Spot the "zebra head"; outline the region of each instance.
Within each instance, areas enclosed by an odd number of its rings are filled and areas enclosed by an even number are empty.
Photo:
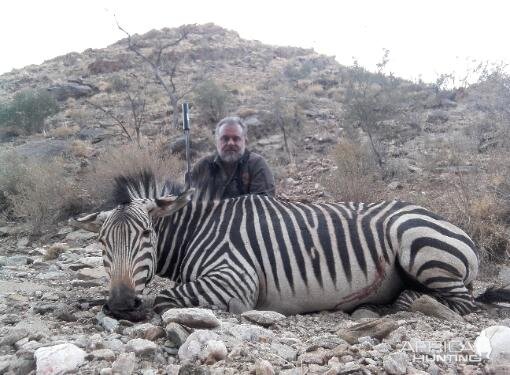
[[[157,251],[158,234],[155,229],[159,218],[171,215],[185,206],[190,200],[193,190],[189,190],[178,196],[170,195],[154,199],[142,198],[134,199],[109,211],[98,212],[87,215],[76,220],[77,224],[84,229],[98,233],[98,239],[102,248],[104,266],[109,279],[109,299],[104,307],[107,312],[117,318],[137,321],[145,319],[146,313],[139,296],[154,276],[158,256]]]

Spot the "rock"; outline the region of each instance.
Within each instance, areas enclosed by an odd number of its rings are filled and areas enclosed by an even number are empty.
[[[277,312],[273,311],[262,311],[253,310],[242,313],[241,316],[254,323],[267,327],[279,321],[284,320],[286,316]]]
[[[289,346],[277,342],[273,342],[272,344],[271,342],[271,351],[287,361],[292,362],[296,360],[297,356],[297,350],[296,350]]]
[[[390,183],[389,182],[388,186],[387,186],[389,190],[399,190],[403,188],[403,184],[398,181],[394,181]]]
[[[111,360],[115,359],[115,353],[110,349],[98,349],[93,351],[89,354],[95,359],[100,360]]]
[[[255,361],[254,370],[255,374],[258,375],[274,375],[275,371],[272,365],[269,361],[259,359]]]
[[[112,373],[117,374],[128,375],[133,373],[135,369],[136,363],[136,358],[135,353],[121,353],[116,360],[112,363]]]
[[[15,148],[16,153],[21,156],[33,159],[46,159],[51,158],[62,155],[70,150],[70,142],[63,140],[52,140],[48,139],[46,140],[41,140],[29,141],[22,145]]]
[[[409,359],[407,353],[402,351],[394,353],[388,355],[383,358],[383,366],[385,370],[388,374],[395,375],[402,375],[406,373],[407,367],[409,363]]]
[[[91,268],[99,268],[103,267],[103,257],[97,256],[89,256],[91,257],[86,257],[79,259],[79,263],[80,263]]]
[[[193,361],[199,359],[203,361],[206,360],[209,354],[207,348],[207,343],[210,341],[220,341],[218,335],[214,332],[206,330],[197,330],[190,335],[186,340],[184,344],[179,348],[178,354],[180,361]]]
[[[85,241],[95,238],[97,238],[97,233],[87,231],[80,229],[67,234],[65,238],[67,242],[68,241],[72,241],[76,242]]]
[[[171,322],[175,322],[192,328],[213,328],[217,327],[221,324],[212,311],[208,309],[198,308],[182,308],[180,309],[171,309],[166,311],[162,316],[162,320],[167,324]]]
[[[70,343],[66,343],[53,346],[40,348],[35,351],[34,355],[36,362],[36,375],[43,375],[58,374],[76,371],[80,365],[84,363],[85,361],[86,352],[75,345]]]
[[[274,336],[273,332],[259,326],[246,324],[234,324],[226,328],[227,333],[233,336],[237,339],[242,341],[257,342],[264,341],[266,342],[271,340]]]
[[[10,329],[8,333],[1,338],[0,339],[0,346],[8,346],[13,345],[18,341],[30,335],[30,334],[29,330],[21,328],[13,328],[15,329]]]
[[[474,342],[474,348],[477,355],[484,359],[489,359],[489,362],[494,365],[510,365],[510,329],[509,327],[497,325],[498,326],[491,326],[483,330]]]
[[[134,351],[136,354],[143,355],[151,354],[155,352],[157,348],[157,346],[154,342],[147,340],[139,338],[135,338],[128,341],[126,345],[126,350],[129,351]]]
[[[179,375],[181,366],[179,365],[169,364],[165,369],[167,375]]]
[[[460,315],[430,296],[424,295],[412,302],[410,310],[414,312],[421,312],[426,315],[449,321],[463,321],[463,319]]]
[[[106,331],[111,332],[115,332],[119,326],[119,322],[117,320],[107,316],[101,311],[96,315],[96,319],[98,322]]]
[[[18,352],[15,357],[9,363],[9,374],[16,374],[23,375],[28,374],[32,372],[36,369],[36,365],[33,353],[29,352],[21,353]]]
[[[103,278],[107,279],[107,275],[104,269],[105,268],[81,268],[83,269],[79,269],[76,273],[76,277],[77,275],[78,279],[87,281],[100,279]]]
[[[69,98],[78,98],[86,96],[90,96],[99,91],[98,89],[93,86],[89,84],[84,84],[83,82],[75,81],[67,81],[69,82],[54,85],[49,87],[48,91],[53,94],[58,101],[63,101]]]
[[[82,140],[90,140],[92,144],[93,143],[97,143],[101,141],[107,137],[108,133],[103,129],[101,128],[87,127],[82,129],[78,132],[77,137]]]
[[[336,335],[330,334],[323,334],[312,338],[307,342],[308,344],[306,351],[314,351],[320,348],[328,349],[332,349],[338,347],[336,346],[347,344],[345,340],[341,338]]]
[[[186,341],[190,334],[189,333],[183,326],[177,323],[172,322],[167,325],[165,329],[167,334],[168,339],[177,347],[179,347]]]
[[[205,360],[205,364],[210,365],[215,363],[226,358],[228,351],[225,345],[222,341],[216,340],[209,340],[206,344],[203,355],[206,356]]]
[[[68,307],[61,307],[56,310],[54,314],[57,319],[68,322],[74,322],[78,320],[78,319],[72,312],[68,310],[70,308]]]
[[[329,359],[333,356],[333,352],[331,351],[320,348],[317,350],[312,352],[308,352],[303,354],[299,356],[298,361],[301,363],[308,364],[312,364],[323,365],[327,363]]]
[[[358,308],[352,313],[350,317],[354,320],[367,319],[376,319],[381,317],[378,313],[366,308]]]
[[[208,367],[204,366],[200,366],[192,363],[186,363],[181,366],[179,370],[179,375],[209,375],[210,371]]]
[[[338,330],[337,333],[340,337],[352,345],[358,343],[358,338],[366,336],[377,338],[379,340],[381,340],[398,327],[397,323],[391,319],[387,318],[380,318],[357,324],[348,328]]]
[[[90,63],[87,68],[93,74],[100,74],[117,72],[117,71],[131,67],[128,61],[123,59],[119,59],[115,60],[103,58],[97,58],[94,62]]]
[[[0,265],[7,266],[15,266],[13,267],[23,266],[29,264],[33,262],[29,257],[21,255],[15,255],[11,256],[6,256],[0,257]]]
[[[137,324],[131,327],[125,328],[123,334],[129,336],[132,338],[142,338],[153,341],[157,339],[165,336],[165,332],[162,327],[158,327],[150,323],[144,323],[142,324]]]

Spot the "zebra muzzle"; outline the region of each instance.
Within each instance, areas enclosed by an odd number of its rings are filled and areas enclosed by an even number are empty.
[[[110,292],[110,296],[107,302],[103,307],[103,312],[107,315],[111,316],[117,319],[121,319],[133,321],[140,321],[146,319],[147,311],[141,299],[135,294],[134,290],[128,287],[122,285],[118,287],[112,288]]]

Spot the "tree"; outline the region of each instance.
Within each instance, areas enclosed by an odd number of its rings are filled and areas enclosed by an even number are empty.
[[[228,112],[227,108],[230,100],[231,99],[228,91],[223,87],[211,80],[208,80],[196,87],[195,103],[200,110],[200,112],[205,122],[214,124],[220,121]]]
[[[172,109],[173,114],[172,119],[172,124],[174,128],[178,128],[179,118],[180,101],[194,89],[195,85],[191,82],[190,75],[187,75],[182,79],[183,74],[179,70],[183,57],[177,53],[177,47],[192,34],[197,32],[195,25],[185,25],[178,28],[175,37],[165,41],[159,40],[154,52],[149,55],[145,55],[142,51],[142,49],[128,32],[117,23],[118,28],[127,35],[128,41],[128,49],[134,53],[145,63],[150,67],[157,83],[161,85],[169,99],[169,104]],[[181,84],[177,84],[177,77],[180,75]]]
[[[363,68],[355,61],[351,70],[351,74],[347,83],[344,107],[344,117],[351,126],[355,128],[361,128],[367,135],[369,139],[371,149],[380,168],[384,163],[383,154],[378,148],[376,136],[380,133],[383,122],[394,117],[398,110],[395,98],[396,90],[398,83],[397,79],[391,74],[385,74],[384,70],[388,62],[389,51],[384,49],[384,54],[381,62],[377,64],[377,71],[374,75]]]

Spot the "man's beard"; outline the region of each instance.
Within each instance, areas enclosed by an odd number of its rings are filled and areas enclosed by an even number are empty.
[[[237,162],[243,155],[245,150],[244,148],[238,151],[232,150],[220,151],[219,155],[222,161],[226,163],[233,163]]]

